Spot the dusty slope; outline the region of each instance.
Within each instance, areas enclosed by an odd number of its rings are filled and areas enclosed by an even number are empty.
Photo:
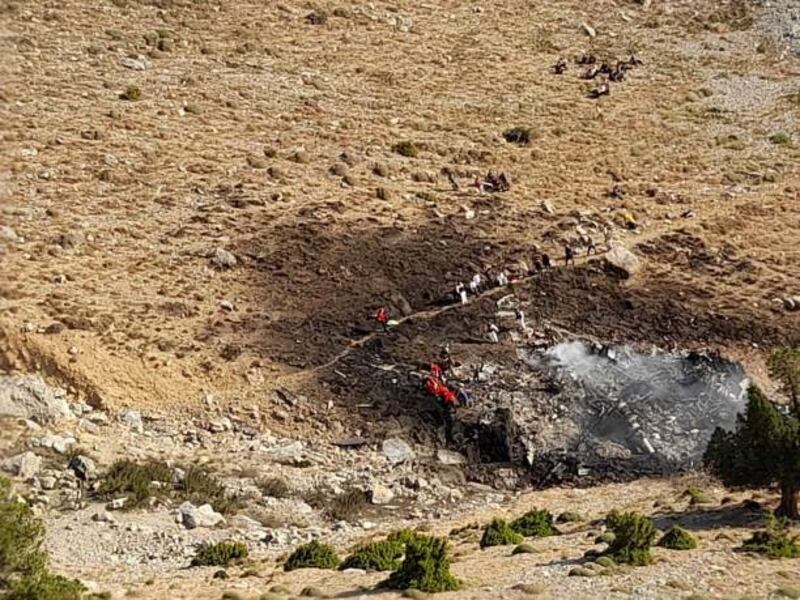
[[[798,293],[798,140],[782,146],[767,139],[779,130],[796,136],[795,58],[782,56],[760,36],[738,12],[703,2],[656,2],[647,11],[636,3],[518,3],[410,2],[318,7],[331,15],[323,26],[310,24],[303,3],[107,2],[92,6],[72,0],[61,3],[5,3],[8,83],[3,86],[4,160],[9,172],[1,219],[25,241],[3,245],[2,319],[7,361],[16,367],[39,365],[65,378],[94,402],[166,408],[195,405],[207,391],[259,403],[280,377],[325,361],[358,335],[375,305],[399,291],[420,308],[478,265],[503,264],[540,246],[558,252],[558,239],[575,236],[575,210],[598,222],[614,220],[609,210],[629,206],[642,224],[639,235],[615,234],[648,258],[644,276],[620,292],[593,276],[591,302],[561,298],[583,287],[568,279],[547,290],[553,302],[542,315],[603,336],[648,315],[664,315],[646,335],[670,337],[672,315],[691,315],[702,327],[679,327],[672,342],[767,343],[798,337],[797,318],[774,305],[773,298]],[[575,64],[561,77],[548,72],[560,55],[571,58],[589,50],[603,58],[624,58],[634,52],[645,62],[600,101],[589,100]],[[469,184],[473,176],[492,168],[505,170],[514,182],[510,193],[480,197]],[[500,133],[515,125],[531,126],[535,138],[528,148],[507,144]],[[236,268],[219,270],[208,259],[216,248],[227,248],[239,258]],[[411,139],[422,148],[416,159],[400,157],[390,146]],[[456,193],[439,173],[445,166],[464,176]],[[130,85],[140,86],[142,98],[134,103],[117,98]],[[139,55],[147,70],[126,68],[125,61]],[[585,21],[598,31],[593,41],[579,25]],[[555,216],[540,209],[543,199],[553,202]],[[632,296],[634,311],[614,308]],[[615,182],[625,198],[608,197]],[[388,192],[388,201],[375,197],[379,186]]]

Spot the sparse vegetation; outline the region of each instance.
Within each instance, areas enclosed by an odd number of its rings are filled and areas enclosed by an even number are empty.
[[[42,548],[45,532],[41,521],[37,519],[27,505],[13,500],[10,496],[10,484],[7,479],[0,477],[0,596],[5,600],[79,600],[85,590],[81,582],[50,573],[47,568],[47,555]]]
[[[370,543],[359,546],[338,566],[342,570],[350,568],[361,569],[368,571],[389,571],[397,569],[403,556],[405,549],[404,543],[399,541],[386,540]]]
[[[657,545],[672,550],[690,550],[697,548],[697,543],[694,537],[687,531],[679,526],[675,525],[668,529],[658,542]]]
[[[205,544],[200,547],[197,552],[191,563],[192,566],[218,566],[227,567],[248,557],[248,550],[245,544],[240,542],[221,542],[212,544]]]
[[[520,127],[515,127],[505,131],[503,134],[504,139],[509,143],[512,143],[520,145],[529,145],[532,139],[532,133],[530,128]]]
[[[415,143],[411,141],[402,141],[397,143],[392,146],[392,150],[396,153],[402,156],[410,158],[414,158],[418,156],[418,149]]]
[[[483,548],[500,545],[519,544],[524,541],[523,536],[518,533],[503,519],[495,518],[484,530],[480,543],[481,548]]]
[[[790,536],[789,520],[777,517],[769,511],[765,517],[765,530],[755,531],[751,537],[743,542],[742,549],[748,551],[759,553],[773,559],[786,558],[795,558],[800,557],[800,536]]]
[[[613,511],[606,517],[606,524],[615,536],[614,541],[610,543],[608,548],[603,554],[612,558],[618,563],[630,564],[640,566],[650,564],[653,559],[650,549],[657,534],[656,529],[651,519],[634,512],[624,512]]]
[[[531,554],[538,553],[536,549],[532,544],[526,543],[522,543],[514,548],[511,555],[526,554]]]
[[[565,511],[560,514],[557,519],[557,523],[563,523],[582,522],[584,519],[582,515],[574,511]]]
[[[291,492],[288,484],[285,479],[278,477],[273,477],[264,479],[258,481],[257,484],[261,492],[266,496],[277,498],[286,498],[290,496]]]
[[[173,479],[173,469],[163,462],[150,462],[141,464],[125,459],[114,462],[102,479],[98,492],[101,496],[109,499],[126,497],[127,501],[124,506],[127,509],[141,507],[150,497],[166,494],[168,490],[167,486],[171,487]]]
[[[704,491],[697,486],[692,484],[684,491],[683,496],[689,497],[689,504],[692,506],[700,504],[705,504],[709,502],[708,498]]]
[[[336,520],[351,521],[359,517],[361,513],[368,503],[366,491],[358,489],[350,489],[339,494],[330,501],[328,512],[331,517]]]
[[[137,101],[141,98],[142,94],[141,90],[138,86],[134,85],[129,85],[119,96],[120,100],[130,101]]]
[[[535,509],[528,512],[511,522],[511,528],[524,537],[546,537],[556,535],[559,533],[553,524],[553,516],[548,510],[537,510]]]
[[[779,514],[792,518],[798,518],[797,496],[800,479],[800,463],[796,460],[800,449],[800,423],[797,417],[790,414],[783,414],[762,392],[756,385],[748,388],[748,402],[744,415],[740,415],[734,431],[726,431],[718,427],[711,437],[704,456],[704,462],[715,475],[719,476],[726,485],[760,487],[776,482],[781,485],[781,499]]]
[[[787,347],[778,349],[772,353],[768,362],[768,366],[770,377],[779,382],[781,387],[780,391],[786,395],[790,400],[796,416],[800,416],[800,348],[791,348]]]
[[[771,135],[769,139],[772,144],[779,145],[786,145],[790,144],[791,140],[788,134],[782,132],[778,132]]]
[[[390,533],[387,537],[387,541],[399,542],[405,546],[406,545],[416,540],[427,537],[420,533],[408,528],[404,528]]]
[[[176,486],[176,493],[181,500],[187,500],[196,504],[211,504],[215,510],[225,514],[231,512],[241,504],[241,499],[228,493],[224,485],[215,478],[201,469],[191,467],[186,469],[184,478]]]
[[[399,569],[393,572],[385,584],[388,588],[401,590],[414,589],[424,592],[433,593],[456,590],[460,588],[460,581],[450,573],[450,562],[448,554],[448,547],[445,539],[433,537],[418,537],[407,544],[405,558]]]
[[[284,570],[289,571],[305,568],[334,569],[338,567],[340,560],[333,547],[315,540],[297,548],[288,558],[284,565]]]

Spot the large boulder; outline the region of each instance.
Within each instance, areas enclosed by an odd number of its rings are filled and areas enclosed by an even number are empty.
[[[42,458],[32,452],[28,451],[6,459],[2,463],[3,470],[21,478],[27,480],[37,475],[41,469],[42,462]]]
[[[199,527],[214,527],[226,521],[221,514],[216,512],[210,504],[205,504],[199,507],[194,506],[193,504],[187,501],[182,504],[179,508],[180,517],[183,524],[187,529],[193,529]]]
[[[28,375],[24,376],[12,376],[0,377],[0,415],[10,416],[34,420],[41,424],[73,416],[66,398],[66,391],[48,386],[39,375]]]
[[[605,258],[606,263],[612,270],[626,278],[633,277],[641,268],[641,262],[636,255],[626,248],[622,246],[614,246],[606,253]]]
[[[413,459],[415,456],[413,449],[404,441],[398,438],[390,438],[383,441],[382,449],[384,454],[392,465],[396,465]]]

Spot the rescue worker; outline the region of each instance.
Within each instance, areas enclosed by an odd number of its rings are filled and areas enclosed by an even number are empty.
[[[375,317],[376,321],[383,327],[384,332],[388,332],[389,312],[386,307],[380,307],[376,312]]]
[[[488,338],[491,343],[499,343],[499,336],[498,338],[499,329],[496,324],[492,323],[489,325]]]
[[[471,407],[473,403],[472,394],[465,388],[459,387],[456,394],[456,398],[459,406]]]
[[[442,373],[448,373],[452,371],[453,365],[452,358],[449,351],[449,348],[446,346],[441,349],[439,357],[439,363]]]

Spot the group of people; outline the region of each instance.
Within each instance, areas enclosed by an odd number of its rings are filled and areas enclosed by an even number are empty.
[[[436,399],[441,401],[445,408],[450,409],[454,409],[463,406],[469,406],[471,403],[471,396],[469,392],[466,388],[459,386],[451,386],[447,380],[447,375],[452,371],[452,361],[448,350],[444,348],[441,353],[439,359],[432,361],[430,367],[430,372],[426,377],[424,383],[424,388],[427,393]]]

